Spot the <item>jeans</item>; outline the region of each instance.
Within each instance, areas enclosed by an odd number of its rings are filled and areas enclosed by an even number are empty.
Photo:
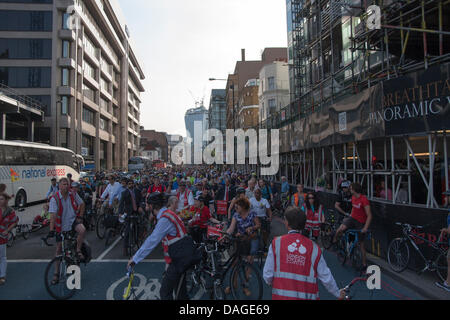
[[[4,245],[0,245],[0,278],[4,278],[6,277],[7,265],[6,249],[7,245],[5,243]]]

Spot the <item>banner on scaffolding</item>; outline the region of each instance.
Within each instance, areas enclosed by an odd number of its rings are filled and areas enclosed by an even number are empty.
[[[450,64],[444,64],[398,78],[383,82],[383,108],[370,114],[370,123],[374,124],[385,123],[386,135],[394,135],[446,130],[450,129]]]

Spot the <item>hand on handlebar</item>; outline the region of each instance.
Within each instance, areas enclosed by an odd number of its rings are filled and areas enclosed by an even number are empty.
[[[347,299],[346,294],[347,294],[346,289],[341,289],[340,292],[340,298],[339,296],[338,300],[345,300]]]

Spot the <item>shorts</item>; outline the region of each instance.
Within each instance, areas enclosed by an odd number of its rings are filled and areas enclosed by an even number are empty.
[[[345,225],[346,226],[348,230],[361,230],[366,226],[355,219],[351,217],[350,217],[343,219],[343,225]],[[360,242],[363,242],[365,239],[365,234],[360,234],[358,235]]]
[[[237,250],[239,255],[242,256],[255,256],[257,253],[259,249],[259,239],[257,238],[255,239],[248,239],[240,241],[238,241],[237,246]]]
[[[78,222],[76,218],[72,226],[72,230],[70,231],[76,231],[76,227],[79,225],[83,224],[82,222]],[[60,243],[62,242],[62,238],[61,233],[57,233],[56,238],[56,243]]]

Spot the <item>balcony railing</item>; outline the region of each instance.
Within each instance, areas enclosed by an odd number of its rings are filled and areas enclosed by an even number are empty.
[[[43,105],[38,101],[29,97],[16,90],[9,87],[1,83],[0,84],[0,95],[3,95],[14,99],[21,103],[22,103],[29,107],[37,109],[41,111],[44,110]]]

